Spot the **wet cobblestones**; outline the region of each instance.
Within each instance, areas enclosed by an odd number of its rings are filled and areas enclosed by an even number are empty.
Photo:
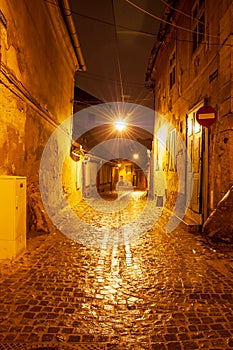
[[[165,212],[150,231],[139,237],[133,242],[105,249],[86,246],[73,241],[58,232],[54,232],[47,236],[36,237],[29,241],[28,251],[17,262],[1,262],[0,307],[0,349],[41,349],[45,350],[60,349],[147,350],[232,349],[233,345],[233,283],[232,252],[216,247],[209,246],[200,236],[191,234],[179,227],[171,233],[166,233],[164,229],[167,219]],[[80,216],[85,214],[86,218],[100,223],[103,218],[101,212],[93,214],[92,208],[85,206],[76,208]],[[135,210],[135,205],[121,216],[121,221],[128,220],[131,210]],[[141,200],[136,205],[139,209],[146,204]]]

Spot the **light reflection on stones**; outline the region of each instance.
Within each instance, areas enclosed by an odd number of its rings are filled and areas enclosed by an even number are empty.
[[[201,237],[194,236],[180,229],[176,232],[169,234],[163,231],[163,221],[155,225],[153,229],[131,243],[128,232],[124,232],[121,237],[118,230],[114,245],[109,247],[107,231],[105,232],[101,248],[97,249],[89,246],[81,245],[58,234],[49,238],[44,248],[33,261],[33,256],[25,271],[11,277],[9,282],[1,287],[2,303],[2,313],[6,310],[8,314],[1,321],[4,326],[30,325],[47,329],[54,325],[73,329],[73,334],[92,334],[111,337],[111,342],[127,344],[123,349],[129,349],[132,343],[143,341],[149,344],[153,341],[165,341],[171,334],[168,330],[172,327],[177,327],[177,334],[188,334],[199,337],[198,333],[190,332],[189,327],[203,325],[207,317],[212,320],[213,328],[223,318],[222,326],[226,332],[232,312],[232,300],[225,297],[232,294],[232,273],[230,268],[232,260],[219,253],[214,252],[202,242]],[[28,319],[24,316],[27,311],[17,311],[17,306],[26,304],[28,310],[33,304],[42,306],[45,316],[37,312],[34,319]],[[44,312],[46,307],[50,307],[57,318],[48,320],[48,313]],[[217,331],[210,329],[201,339],[216,336]],[[221,259],[224,263],[225,270],[218,271]],[[93,212],[84,213],[92,217]],[[195,340],[200,347],[201,340]],[[122,215],[117,222],[122,222]],[[140,207],[140,199],[136,203]],[[123,244],[118,244],[121,239]]]

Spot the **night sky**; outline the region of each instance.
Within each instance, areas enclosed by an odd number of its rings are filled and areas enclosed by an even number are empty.
[[[87,71],[78,73],[76,77],[76,85],[82,89],[99,98],[104,102],[115,101],[122,101],[122,91],[124,96],[125,101],[153,106],[153,93],[144,87],[145,77],[149,56],[154,43],[159,26],[159,21],[143,13],[128,3],[124,0],[113,0],[114,6],[114,12],[112,5],[112,0],[71,0],[70,2],[80,41],[82,50],[87,67]],[[160,0],[131,0],[136,4],[154,15],[161,17],[163,13],[164,3]]]

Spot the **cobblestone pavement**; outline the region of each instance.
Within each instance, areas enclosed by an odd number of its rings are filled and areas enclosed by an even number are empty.
[[[28,248],[24,255],[13,262],[1,262],[0,289],[0,349],[29,349],[52,350],[56,349],[101,350],[156,350],[217,349],[221,350],[233,348],[233,300],[232,296],[233,286],[233,255],[231,251],[218,246],[212,247],[198,235],[194,235],[180,226],[170,234],[165,229],[167,217],[164,211],[153,228],[130,243],[104,249],[86,246],[69,239],[59,232],[33,237],[28,240]],[[85,214],[85,219],[94,221],[100,225],[103,220],[103,214],[95,212],[85,203],[76,207],[80,217]],[[144,205],[144,200],[138,200],[121,215],[121,222],[129,220],[130,212]],[[109,220],[114,227],[113,214]],[[115,214],[116,223],[120,218]]]

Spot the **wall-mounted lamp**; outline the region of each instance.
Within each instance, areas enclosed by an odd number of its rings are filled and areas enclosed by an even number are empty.
[[[82,145],[78,144],[77,142],[73,141],[71,145],[70,154],[71,158],[75,161],[79,161],[81,156],[84,156],[85,153],[84,153]]]

